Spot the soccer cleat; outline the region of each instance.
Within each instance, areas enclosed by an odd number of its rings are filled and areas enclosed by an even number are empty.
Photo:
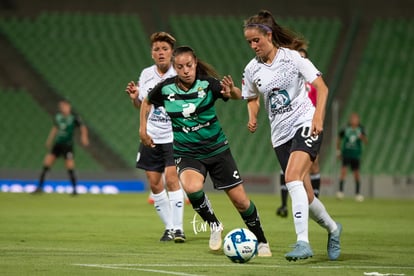
[[[295,243],[295,249],[290,252],[286,254],[285,253],[285,257],[289,262],[292,261],[296,261],[302,259],[306,259],[313,256],[313,253],[309,243],[302,241],[297,241],[296,245]]]
[[[282,206],[278,208],[276,212],[276,215],[282,217],[282,218],[286,218],[288,215],[288,211],[286,206]]]
[[[340,223],[336,222],[337,226],[337,229],[333,232],[328,235],[328,239],[327,248],[328,256],[330,260],[336,260],[339,258],[341,251],[340,241],[340,237],[342,232],[342,226]]]
[[[174,232],[174,242],[177,243],[184,243],[186,239],[186,238],[183,231],[179,229],[176,229]]]
[[[272,253],[270,249],[269,243],[259,243],[258,246],[258,257],[271,257],[272,255]]]
[[[166,229],[164,232],[163,236],[160,239],[160,241],[165,242],[174,240],[174,231],[170,229]]]
[[[37,188],[32,192],[30,193],[34,195],[38,194],[42,194],[43,193],[43,189],[39,188]]]
[[[355,200],[358,202],[363,202],[364,200],[364,196],[360,195],[362,194],[358,194],[355,196]]]
[[[223,226],[221,223],[217,224],[216,223],[212,223],[210,226],[211,233],[210,234],[209,246],[211,250],[216,251],[221,249],[222,241],[222,237],[221,235],[223,230]]]
[[[339,190],[336,194],[337,199],[341,199],[340,200],[344,199],[344,193],[340,191]]]
[[[150,194],[147,200],[148,203],[152,205],[153,205],[155,201],[154,200],[151,194]]]

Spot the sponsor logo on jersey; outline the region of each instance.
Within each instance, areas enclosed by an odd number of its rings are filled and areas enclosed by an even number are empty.
[[[196,110],[196,105],[192,103],[186,103],[182,105],[183,109],[182,113],[185,118],[191,117],[194,113]]]
[[[195,126],[191,127],[182,127],[183,132],[187,133],[190,132],[194,132],[199,130],[205,127],[206,127],[210,126],[210,122],[207,122],[203,124],[199,124]]]

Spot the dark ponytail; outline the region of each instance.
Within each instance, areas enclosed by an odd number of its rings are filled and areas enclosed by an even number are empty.
[[[197,62],[197,65],[196,72],[198,76],[207,76],[212,77],[217,79],[221,78],[217,72],[214,67],[207,63],[197,58],[195,52],[191,47],[187,46],[181,46],[176,48],[173,52],[172,56],[172,60],[173,64],[174,62],[175,57],[185,53],[190,53]]]
[[[307,48],[307,41],[301,36],[292,31],[281,26],[276,22],[273,16],[269,11],[265,10],[261,10],[259,13],[248,18],[244,23],[244,28],[256,28],[265,34],[272,31],[272,36],[273,44],[278,47],[283,47],[288,48],[294,50],[298,50],[302,48]]]

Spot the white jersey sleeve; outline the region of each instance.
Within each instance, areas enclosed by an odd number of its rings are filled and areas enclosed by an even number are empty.
[[[173,140],[173,136],[171,122],[170,118],[163,107],[154,107],[152,104],[150,113],[148,117],[147,124],[147,132],[151,137],[155,144],[160,144],[171,143]],[[152,65],[141,72],[138,83],[139,95],[138,99],[142,102],[147,96],[150,91],[160,82],[168,78],[172,77],[176,75],[176,73],[172,66],[169,69],[163,76],[160,76],[157,71],[156,65]]]
[[[257,89],[253,79],[252,68],[254,63],[255,63],[256,58],[254,58],[254,59],[250,61],[248,65],[245,67],[242,79],[242,95],[243,99],[251,99],[256,98],[260,95],[258,90]]]
[[[153,81],[150,80],[154,79],[153,73],[152,75],[151,72],[153,70],[153,66],[150,67],[145,69],[141,72],[138,82],[138,87],[139,93],[138,100],[142,102],[147,96],[149,91],[147,90],[151,90],[153,87],[148,87],[154,85],[153,84]]]
[[[298,52],[296,57],[296,55],[295,55],[297,63],[297,67],[299,71],[299,73],[303,76],[306,81],[307,82],[311,83],[318,77],[322,75],[322,74],[314,65],[308,58],[302,58]]]

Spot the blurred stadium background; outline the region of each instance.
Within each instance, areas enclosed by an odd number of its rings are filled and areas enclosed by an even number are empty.
[[[142,189],[145,175],[134,168],[138,141],[139,113],[132,107],[124,91],[128,81],[137,79],[142,69],[152,64],[148,37],[152,32],[163,30],[170,32],[177,38],[179,44],[187,44],[194,47],[199,57],[215,66],[221,74],[231,74],[239,86],[243,68],[254,55],[244,40],[242,30],[243,20],[263,8],[270,10],[282,24],[304,35],[309,41],[309,57],[323,73],[330,89],[325,138],[321,159],[323,179],[322,194],[331,195],[336,191],[338,168],[334,148],[338,128],[344,126],[350,113],[354,110],[360,114],[369,138],[369,144],[365,148],[362,167],[364,195],[375,197],[414,197],[414,126],[414,94],[410,89],[414,82],[414,3],[408,0],[382,1],[275,0],[271,1],[245,1],[229,2],[212,0],[207,3],[192,1],[128,1],[124,0],[60,1],[0,0],[0,130],[0,175],[3,191],[10,190],[10,185],[18,180],[35,183],[46,151],[44,145],[58,99],[68,98],[90,128],[91,144],[88,148],[76,147],[76,159],[79,181],[117,181],[138,180],[137,189]],[[279,186],[278,179],[279,168],[270,144],[268,124],[265,114],[261,111],[259,132],[252,136],[246,131],[247,113],[245,103],[241,101],[218,105],[219,116],[249,190],[261,192],[276,192]],[[66,176],[62,162],[58,162],[48,179],[65,180]],[[354,186],[353,180],[348,178],[346,192],[351,194]]]

